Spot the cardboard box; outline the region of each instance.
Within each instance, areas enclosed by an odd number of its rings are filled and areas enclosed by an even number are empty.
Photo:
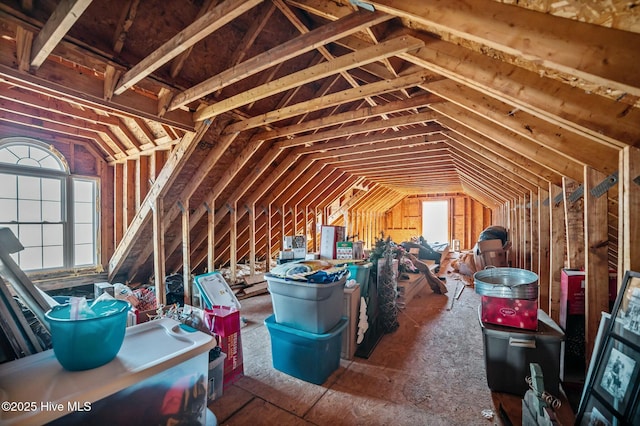
[[[479,260],[481,264],[479,269],[483,269],[487,266],[508,267],[507,253],[504,249],[501,240],[497,239],[480,241],[477,244]]]
[[[566,321],[566,315],[585,315],[585,270],[568,269],[564,268],[561,272],[560,316],[560,322],[563,323],[563,315]]]
[[[324,224],[321,228],[320,245],[320,259],[336,259],[336,243],[344,240],[345,234],[345,228],[341,226],[324,226]]]
[[[354,259],[353,251],[354,252],[353,242],[342,241],[336,243],[336,259]]]

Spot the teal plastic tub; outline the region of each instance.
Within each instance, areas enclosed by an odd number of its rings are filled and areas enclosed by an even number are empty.
[[[45,317],[49,323],[54,354],[65,370],[75,371],[86,370],[101,366],[113,360],[121,348],[125,335],[128,311],[131,305],[125,301],[116,299],[96,302],[90,306],[96,316],[89,318],[71,319],[71,304],[58,305],[46,312]]]
[[[348,321],[346,317],[342,317],[336,326],[326,333],[320,334],[311,333],[277,323],[273,314],[264,321],[270,333],[273,364],[274,368],[289,375],[307,382],[320,385],[324,383],[327,379],[339,366],[342,341],[342,334],[347,325]]]
[[[347,267],[350,273],[350,279],[354,279],[360,286],[362,290],[362,288],[367,288],[368,286],[369,277],[372,265],[372,263],[368,262],[362,263],[356,263],[348,264]]]

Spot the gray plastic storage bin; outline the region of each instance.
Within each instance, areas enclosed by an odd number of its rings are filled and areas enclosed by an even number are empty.
[[[271,276],[266,276],[269,291],[271,295],[275,319],[275,322],[286,326],[311,333],[322,334],[327,332],[335,327],[341,319],[343,314],[343,289],[347,277],[332,283],[311,283],[278,278]]]
[[[561,363],[562,348],[564,343],[564,334],[558,325],[542,310],[538,310],[538,331],[517,329],[480,322],[483,334],[485,362],[488,386],[492,391],[508,393],[524,396],[529,387],[525,380],[530,373],[529,363],[536,363],[540,365],[543,375],[545,390],[555,396],[559,396],[559,385],[562,378]]]

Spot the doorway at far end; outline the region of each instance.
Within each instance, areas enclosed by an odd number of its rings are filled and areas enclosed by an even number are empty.
[[[449,204],[447,200],[439,200],[437,201],[424,201],[422,204],[422,235],[426,242],[431,244],[436,243],[449,243],[449,210]]]

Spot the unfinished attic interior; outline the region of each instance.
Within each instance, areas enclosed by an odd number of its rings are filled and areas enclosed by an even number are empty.
[[[345,239],[363,244],[363,263],[385,238],[398,245],[425,236],[425,202],[446,201],[446,230],[440,268],[418,273],[443,279],[453,299],[457,288],[446,269],[467,254],[478,256],[479,236],[489,227],[503,227],[509,235],[504,267],[533,272],[537,277],[536,307],[569,336],[562,270],[583,271],[580,345],[584,360],[577,390],[596,401],[606,419],[630,425],[640,418],[639,356],[626,356],[633,373],[622,408],[600,396],[585,370],[606,365],[606,351],[596,345],[602,314],[630,311],[629,302],[614,304],[637,280],[626,273],[640,270],[640,5],[637,1],[364,0],[109,0],[1,0],[0,5],[0,225],[18,238],[18,248],[1,234],[3,293],[4,365],[0,365],[0,390],[6,385],[12,367],[51,348],[32,343],[13,353],[7,335],[12,294],[17,293],[33,311],[50,309],[54,296],[72,292],[102,282],[153,292],[156,304],[167,305],[167,277],[183,279],[183,303],[194,304],[193,277],[221,270],[230,289],[243,289],[283,264],[286,236],[304,236],[306,257],[320,253],[324,228],[342,228]],[[472,310],[467,327],[481,340],[477,309],[480,304],[472,275],[466,277],[464,297]],[[298,424],[328,424],[322,414],[288,407]],[[404,310],[432,299],[427,285]],[[245,379],[252,380],[247,360],[253,346],[244,334]],[[271,297],[264,294],[241,300],[243,309]],[[498,419],[497,396],[485,389]],[[639,351],[636,339],[615,340]],[[33,312],[44,328],[50,327],[42,312]],[[225,424],[242,424],[231,412]],[[587,419],[576,404],[571,414]],[[262,317],[258,323],[270,347]],[[338,373],[347,368],[342,357]]]

